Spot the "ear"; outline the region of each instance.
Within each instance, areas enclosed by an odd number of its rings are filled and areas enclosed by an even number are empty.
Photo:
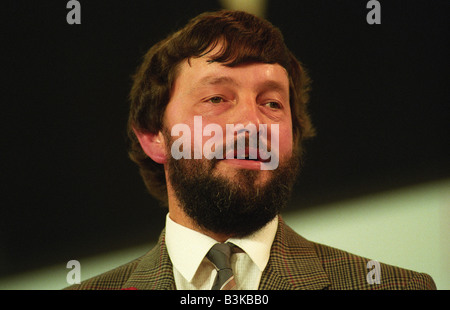
[[[151,159],[157,163],[162,164],[166,164],[167,160],[165,145],[165,141],[160,131],[156,134],[144,131],[140,131],[133,128],[134,133],[138,139],[143,150]]]

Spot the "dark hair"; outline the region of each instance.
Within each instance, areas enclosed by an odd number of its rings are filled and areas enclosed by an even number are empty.
[[[294,144],[299,154],[302,154],[302,140],[315,134],[306,107],[309,98],[310,80],[306,72],[300,63],[285,45],[281,32],[269,22],[246,12],[221,10],[223,11],[204,13],[190,20],[186,26],[153,46],[145,55],[142,63],[133,77],[134,82],[130,94],[131,103],[128,124],[128,135],[130,139],[129,157],[139,165],[141,175],[149,192],[162,202],[167,203],[167,194],[166,183],[163,165],[156,163],[144,153],[132,129],[146,132],[157,133],[163,129],[163,116],[167,105],[169,101],[173,83],[176,77],[178,65],[184,60],[205,55],[220,43],[223,47],[210,61],[222,63],[227,66],[235,66],[248,62],[276,63],[284,67],[288,71],[290,87],[290,105],[292,117]]]

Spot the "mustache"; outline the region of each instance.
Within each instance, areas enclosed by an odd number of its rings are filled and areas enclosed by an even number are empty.
[[[229,138],[221,146],[223,150],[223,159],[229,159],[234,158],[239,159],[243,159],[247,158],[252,159],[257,159],[262,161],[266,161],[270,157],[271,147],[271,143],[265,136],[261,136],[257,134],[253,136],[247,133],[238,134],[231,142]]]
[[[222,129],[216,125],[219,129],[206,128],[201,131],[194,129],[193,137],[188,126],[181,124],[176,124],[172,129],[171,133],[167,140],[171,142],[168,145],[172,157],[177,160],[182,159],[201,159],[203,158],[211,160],[216,159],[220,160],[227,159],[255,160],[261,162],[261,170],[272,170],[277,168],[279,163],[279,124],[271,124],[269,131],[266,124],[260,124],[258,130],[255,126],[226,124],[225,136]],[[183,134],[175,140],[172,136],[180,135],[181,131]],[[204,137],[211,137],[204,141]],[[212,135],[213,131],[216,134]]]

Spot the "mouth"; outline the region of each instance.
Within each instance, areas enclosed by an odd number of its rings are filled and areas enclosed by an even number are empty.
[[[251,157],[247,154],[245,154],[245,157],[241,159],[244,160],[246,160],[253,161],[266,163],[264,162],[270,162],[270,157],[266,159],[262,159],[258,151],[256,158],[249,158]],[[240,158],[235,157],[238,159]]]
[[[236,149],[228,152],[225,154],[222,160],[236,160],[253,162],[258,163],[263,163],[270,162],[270,155],[266,153],[262,154],[260,150],[252,148],[246,147],[245,150],[244,154],[239,155],[237,150]]]

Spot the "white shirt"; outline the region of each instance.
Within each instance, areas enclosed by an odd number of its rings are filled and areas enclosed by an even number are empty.
[[[192,230],[177,223],[170,219],[170,213],[166,217],[166,234],[165,239],[168,253],[173,265],[173,270],[176,288],[180,290],[210,290],[214,282],[217,271],[212,264],[205,256],[213,245],[218,242],[214,239],[199,232]],[[246,238],[231,238],[226,241],[234,244],[244,251],[231,255],[231,263],[236,283],[236,289],[245,290],[256,290],[258,289],[261,276],[268,262],[270,254],[270,250],[275,236],[278,224],[278,219],[277,217],[261,229]]]

